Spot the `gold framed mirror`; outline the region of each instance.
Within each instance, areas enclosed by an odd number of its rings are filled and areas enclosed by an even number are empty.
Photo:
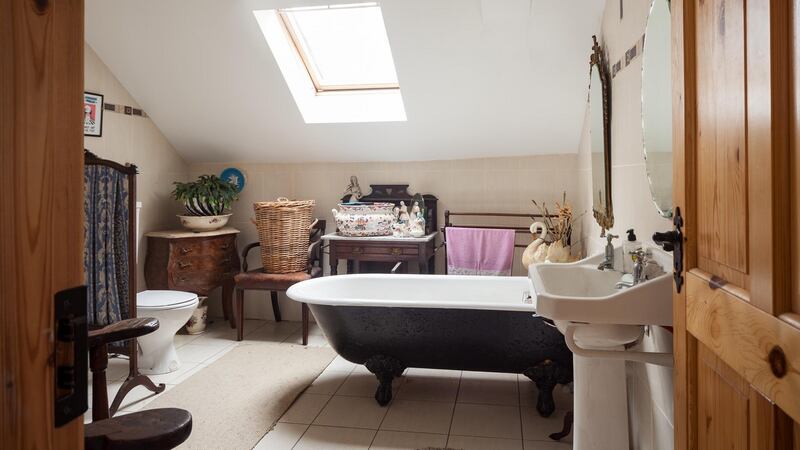
[[[596,36],[592,36],[593,41],[592,52],[590,59],[590,83],[589,90],[590,130],[592,181],[592,208],[594,217],[602,229],[601,236],[605,235],[605,230],[612,228],[614,223],[611,190],[611,132],[610,127],[611,115],[610,92],[610,79],[608,67],[603,51],[597,40]]]

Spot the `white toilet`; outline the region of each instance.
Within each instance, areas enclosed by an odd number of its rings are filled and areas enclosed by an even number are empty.
[[[199,302],[198,296],[192,293],[180,291],[148,290],[136,294],[137,309],[137,317],[149,317],[156,318],[159,322],[159,328],[154,332],[137,339],[140,351],[138,365],[141,372],[148,374],[162,374],[176,371],[181,365],[174,346],[174,337],[180,328],[188,321]],[[140,210],[142,206],[141,202],[136,203],[136,255],[138,256]]]
[[[162,374],[176,371],[181,365],[174,346],[174,337],[178,331],[188,320],[198,305],[199,300],[196,294],[180,291],[158,290],[147,290],[137,294],[137,317],[155,317],[161,326],[154,332],[138,338],[138,342],[140,347],[139,368],[142,373],[151,374]]]

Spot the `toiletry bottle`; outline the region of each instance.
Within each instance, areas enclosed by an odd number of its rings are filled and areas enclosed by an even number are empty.
[[[634,266],[633,255],[636,251],[642,249],[642,244],[638,241],[633,228],[632,229],[627,230],[627,238],[623,245],[623,269],[624,273],[633,273]]]

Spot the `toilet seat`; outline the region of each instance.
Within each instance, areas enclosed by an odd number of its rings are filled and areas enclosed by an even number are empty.
[[[198,296],[193,293],[181,291],[161,290],[147,290],[137,294],[136,300],[137,304],[137,309],[154,311],[155,310],[165,310],[178,309],[188,307],[195,306],[198,301]]]

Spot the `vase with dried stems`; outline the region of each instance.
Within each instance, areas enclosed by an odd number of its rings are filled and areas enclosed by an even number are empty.
[[[544,255],[544,261],[548,262],[557,263],[569,262],[573,260],[571,249],[574,224],[582,217],[583,213],[576,216],[573,207],[567,200],[566,191],[562,196],[562,201],[555,201],[555,209],[552,213],[545,202],[539,203],[535,200],[531,200],[533,204],[537,209],[542,218],[541,224],[547,229],[547,238],[543,244],[538,247],[536,253],[539,257],[534,257],[534,262],[543,262],[540,260]],[[532,234],[534,230],[535,223],[532,227]],[[547,246],[545,254],[544,246]]]

